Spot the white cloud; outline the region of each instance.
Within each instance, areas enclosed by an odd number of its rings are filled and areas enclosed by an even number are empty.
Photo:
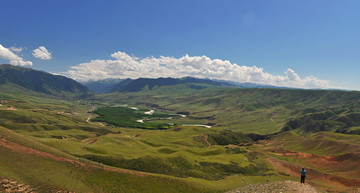
[[[20,66],[18,65],[23,66],[27,65],[31,66],[32,64],[32,62],[31,61],[27,61],[15,54],[7,48],[3,47],[0,43],[0,58],[7,60],[9,60],[10,64]]]
[[[52,54],[43,46],[40,46],[40,47],[32,51],[34,52],[32,53],[35,58],[38,58],[44,60],[50,60],[52,58]]]
[[[21,51],[25,48],[21,47],[16,47],[12,46],[8,48],[10,50],[17,53],[23,52]]]
[[[159,58],[151,57],[143,58],[139,58],[129,55],[124,52],[119,51],[112,54],[113,60],[92,60],[86,63],[82,63],[72,67],[65,73],[69,76],[79,81],[96,80],[110,78],[134,78],[145,77],[149,78],[168,77],[180,78],[186,76],[234,81],[237,82],[249,82],[261,84],[303,88],[329,88],[329,81],[319,79],[313,76],[309,76],[302,78],[292,69],[288,69],[283,76],[275,75],[265,72],[263,68],[256,67],[242,66],[231,62],[227,60],[211,59],[206,56],[190,56],[186,55],[180,58],[160,56]]]

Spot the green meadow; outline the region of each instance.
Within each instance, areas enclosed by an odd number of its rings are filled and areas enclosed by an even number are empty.
[[[99,116],[91,121],[104,122],[108,124],[120,127],[148,129],[170,129],[171,125],[164,123],[149,122],[148,121],[167,120],[180,117],[179,115],[169,114],[162,112],[146,109],[138,109],[134,107],[133,108],[125,107],[101,107],[93,112]]]

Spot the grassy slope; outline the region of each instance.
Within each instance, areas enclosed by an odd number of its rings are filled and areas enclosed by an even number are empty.
[[[185,176],[181,171],[183,161],[192,167],[199,166],[198,161],[228,165],[235,161],[241,167],[245,167],[249,164],[247,157],[242,154],[228,154],[223,146],[207,147],[201,134],[206,133],[216,133],[216,130],[209,131],[199,128],[186,127],[180,131],[163,131],[126,130],[119,128],[105,127],[95,124],[85,122],[88,117],[87,111],[91,108],[80,101],[68,101],[56,99],[40,94],[34,93],[15,87],[9,87],[14,92],[0,93],[2,101],[0,124],[16,132],[27,136],[28,140],[14,140],[20,144],[74,159],[79,159],[75,156],[102,155],[130,159],[142,157],[151,158],[147,164],[151,164],[153,160],[160,160],[174,168],[177,172],[176,176]],[[64,175],[69,176],[68,172],[77,174],[73,177],[84,175],[82,171],[76,172],[74,168],[54,161],[27,155],[17,155],[2,148],[2,154],[9,159],[4,161],[3,166],[7,168],[2,170],[2,176],[13,178],[36,187],[45,182],[49,181],[45,188],[81,190],[87,190],[82,188],[89,188],[87,184],[83,183],[82,179],[74,180],[73,185],[60,179],[63,174],[59,175],[59,183],[55,182],[58,171],[66,171]],[[210,182],[197,183],[195,179],[190,182],[196,182],[199,186],[186,185],[182,188],[177,188],[179,192],[197,192],[199,187],[209,187]],[[36,173],[39,168],[44,170],[40,176],[45,176],[48,171],[50,176],[32,181],[28,178]],[[200,175],[197,170],[189,171],[194,176],[207,176],[206,171],[210,171],[211,165],[205,167]],[[161,182],[157,182],[161,188],[172,192],[172,187],[178,186],[176,182],[167,188],[161,185]],[[152,165],[146,165],[141,158],[137,164],[145,164],[146,168],[139,169],[146,172]],[[217,175],[214,169],[212,178],[222,178],[228,174]],[[133,182],[126,182],[130,184],[141,183],[141,179],[134,177]],[[47,168],[52,165],[62,169],[52,171]],[[4,131],[3,137],[13,140],[8,133]],[[97,178],[99,184],[101,178],[91,177],[95,185]],[[139,133],[141,137],[133,140],[131,138]],[[42,144],[49,145],[55,149],[44,148]],[[145,186],[150,191],[157,190],[156,186],[152,188]],[[223,187],[214,189],[230,188],[224,183]],[[264,177],[259,177],[259,181],[265,181]],[[33,160],[25,165],[26,160]],[[34,168],[28,171],[24,168]],[[35,144],[33,140],[41,142]],[[115,181],[119,177],[113,176]],[[27,171],[22,174],[20,170]],[[162,172],[152,171],[158,174]],[[23,167],[17,166],[22,163]],[[108,172],[99,170],[101,172],[106,173]],[[69,184],[67,188],[64,184]],[[131,191],[131,187],[126,189]],[[17,156],[19,160],[15,161]],[[92,189],[97,187],[89,187]]]
[[[265,134],[279,131],[288,120],[303,115],[303,111],[322,111],[326,108],[353,107],[359,93],[331,91],[310,91],[288,90],[256,89],[232,89],[214,88],[197,91],[175,88],[171,87],[136,93],[114,94],[98,96],[92,103],[104,105],[123,104],[135,104],[143,106],[158,105],[154,108],[163,108],[177,112],[191,112],[190,116],[185,119],[176,119],[173,123],[216,123],[215,128],[211,129],[195,127],[176,127],[171,130],[155,131],[109,127],[105,127],[95,123],[87,123],[89,106],[85,102],[60,100],[29,93],[20,89],[13,94],[5,93],[0,93],[1,100],[7,100],[0,108],[0,124],[41,143],[54,148],[51,153],[62,154],[71,158],[86,157],[98,161],[105,158],[104,162],[110,165],[138,170],[187,177],[186,181],[197,184],[201,187],[208,187],[219,190],[224,190],[251,183],[284,179],[291,179],[291,176],[280,175],[265,162],[266,155],[254,153],[262,150],[251,146],[247,147],[235,146],[240,151],[229,151],[227,147],[214,142],[220,134],[222,141],[224,135],[219,133],[223,129],[231,129],[235,131],[252,132]],[[78,178],[78,185],[93,189],[109,188],[109,181],[116,181],[122,184],[129,184],[129,191],[148,179],[134,177],[125,182],[122,178],[106,171],[96,169],[95,174],[91,173],[85,180]],[[328,133],[334,136],[319,139],[323,146],[305,146],[309,143],[296,144],[296,137],[284,136],[287,143],[277,145],[301,152],[309,152],[320,154],[324,147],[338,147],[325,141],[345,141],[349,143],[357,143],[358,136]],[[246,170],[250,174],[237,173],[223,168],[234,163],[241,167],[246,167],[252,164],[259,168],[263,167],[261,163],[265,163],[264,169],[251,174],[255,170]],[[36,182],[26,181],[18,175],[20,170],[4,169],[4,175],[35,186],[44,182],[40,180]],[[160,164],[158,168],[172,168],[172,170],[151,170],[151,163]],[[135,165],[116,165],[110,161],[114,159],[123,163],[135,163]],[[198,191],[197,186],[184,186],[188,192]],[[322,151],[323,155],[338,155],[345,149],[339,149],[339,153]],[[183,183],[174,182],[168,191],[174,190]],[[47,187],[63,188],[65,187],[52,182]],[[6,162],[8,164],[16,164],[16,155],[11,155],[15,158]],[[60,166],[65,171],[74,172],[72,167]],[[209,147],[204,140],[205,135],[214,146]],[[164,183],[155,181],[160,187],[166,189]],[[3,149],[1,154],[9,154],[9,160],[11,153]],[[310,137],[317,140],[322,133]],[[44,165],[49,166],[56,163],[50,162]],[[18,110],[8,110],[10,106]],[[32,159],[22,155],[22,159]],[[88,186],[89,181],[96,185]],[[83,170],[79,170],[77,174],[82,174]],[[137,167],[136,164],[141,164],[142,168]],[[34,169],[27,174],[31,176]],[[180,173],[185,168],[186,173]],[[74,185],[73,189],[80,188]],[[54,175],[59,172],[54,171]]]
[[[122,173],[114,172],[95,167],[90,167],[91,163],[85,163],[90,166],[82,166],[70,162],[55,160],[50,158],[32,154],[27,152],[10,149],[0,146],[0,176],[11,179],[15,179],[20,182],[27,184],[41,192],[45,192],[61,190],[67,190],[79,192],[158,192],[166,189],[167,192],[208,192],[209,190],[187,183],[174,179],[159,177],[148,175],[144,176],[136,174]],[[57,156],[71,158],[74,160],[79,160],[70,155],[39,143],[0,126],[0,132],[1,140],[11,141],[26,147],[50,153]]]
[[[308,178],[309,182],[325,190],[331,190],[352,192],[354,187],[359,187],[360,181],[360,167],[358,164],[360,160],[359,154],[360,148],[360,136],[330,132],[321,132],[304,134],[299,134],[293,131],[292,131],[279,134],[271,137],[271,139],[262,143],[258,150],[265,153],[270,157],[281,161],[275,161],[275,165],[278,166],[276,162],[281,163],[287,163],[283,167],[277,168],[278,171],[287,173],[289,175],[297,176],[300,169],[304,167],[309,171]]]
[[[30,141],[34,140],[51,147],[63,156],[68,156],[72,159],[78,159],[78,157],[88,158],[95,155],[95,161],[102,161],[110,165],[144,171],[167,174],[184,177],[191,176],[208,179],[209,180],[201,180],[197,178],[190,178],[186,180],[199,185],[192,188],[195,190],[199,187],[209,187],[220,190],[237,187],[235,179],[254,179],[258,182],[268,180],[267,176],[257,176],[256,172],[264,173],[268,169],[245,168],[251,164],[255,165],[261,162],[257,160],[250,160],[245,153],[244,147],[239,147],[229,153],[224,146],[216,145],[209,147],[204,140],[205,135],[209,135],[209,141],[215,144],[217,140],[228,140],[220,135],[217,130],[194,127],[181,127],[163,131],[154,131],[105,127],[95,123],[87,123],[86,120],[89,116],[87,112],[91,107],[80,101],[65,101],[42,95],[29,95],[28,91],[19,89],[12,93],[0,93],[3,100],[0,113],[3,115],[0,124],[28,137]],[[10,169],[3,175],[23,181],[18,174],[20,170],[14,170]],[[120,159],[125,159],[125,163],[134,163],[131,165],[115,165],[110,162],[113,158]],[[153,163],[172,168],[169,170],[153,170],[161,167],[154,167]],[[209,179],[224,179],[217,182],[223,185],[213,186]],[[240,171],[229,171],[230,165],[237,164]],[[254,177],[246,177],[242,175],[247,171],[253,172]],[[223,178],[234,173],[241,173],[234,178]],[[20,91],[30,97],[19,96]],[[46,165],[56,164],[50,161]],[[71,172],[72,168],[63,169]],[[26,155],[20,157],[26,160]],[[34,185],[34,183],[27,181],[30,185]],[[31,141],[29,146],[34,147]],[[9,110],[10,107],[17,110]],[[139,163],[142,167],[138,168]]]
[[[250,133],[256,133],[265,134],[278,132],[292,120],[297,121],[293,132],[286,132],[273,138],[273,146],[283,148],[287,151],[291,151],[293,155],[315,155],[308,159],[298,157],[273,155],[279,159],[283,159],[293,163],[308,167],[317,171],[324,172],[336,176],[355,179],[359,170],[354,164],[359,161],[350,157],[355,153],[360,151],[359,140],[359,135],[352,135],[336,133],[332,131],[342,132],[357,133],[359,120],[357,114],[360,110],[359,102],[360,92],[299,90],[248,89],[234,89],[212,88],[194,92],[185,90],[186,94],[182,94],[180,88],[162,88],[157,90],[150,91],[146,90],[136,93],[115,93],[99,96],[98,101],[105,100],[114,104],[121,103],[155,106],[176,112],[191,112],[187,119],[182,119],[177,123],[199,123],[203,124],[216,123],[215,127],[219,129],[223,128]],[[313,179],[314,183],[321,187],[340,190],[347,189],[343,184],[330,186],[328,181],[321,179]],[[326,167],[318,163],[322,155],[327,159],[337,159],[336,163],[332,162]],[[255,151],[263,152],[262,148],[255,147]],[[334,158],[328,156],[339,156]],[[146,99],[147,103],[142,103]],[[349,165],[345,167],[340,165]]]
[[[179,120],[178,123],[189,123],[216,124],[216,128],[223,128],[250,133],[268,134],[280,131],[288,120],[301,116],[304,111],[321,111],[328,108],[348,107],[357,103],[360,96],[359,92],[300,90],[257,89],[219,88],[211,88],[195,91],[179,87],[163,87],[156,89],[150,91],[146,89],[140,92],[114,93],[94,97],[94,101],[118,104],[122,104],[126,103],[153,106],[179,112],[190,112],[190,116],[186,119]]]
[[[80,159],[63,151],[64,147],[60,142],[51,147],[35,141],[55,140],[63,137],[70,142],[69,149],[76,149],[75,145],[70,144],[94,136],[100,136],[112,133],[118,132],[119,129],[106,128],[101,128],[96,124],[90,124],[85,121],[88,117],[87,111],[90,107],[81,102],[60,100],[41,94],[32,92],[15,86],[7,87],[7,93],[1,92],[0,96],[2,103],[0,107],[0,124],[8,127],[12,130],[0,127],[0,138],[42,151],[76,160]],[[41,191],[56,190],[60,189],[81,192],[101,191],[110,192],[156,192],[162,189],[172,192],[188,192],[209,191],[202,188],[170,178],[166,178],[153,176],[142,176],[116,173],[94,168],[91,169],[78,167],[68,163],[64,163],[46,158],[14,152],[6,148],[0,147],[1,164],[0,176],[15,179],[20,182],[25,183],[37,188]],[[60,151],[55,147],[60,146]]]

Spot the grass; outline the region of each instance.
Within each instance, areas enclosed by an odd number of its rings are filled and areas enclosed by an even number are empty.
[[[168,124],[161,123],[147,122],[146,120],[168,119],[169,118],[179,117],[179,115],[175,115],[167,114],[163,112],[159,112],[157,111],[153,114],[144,114],[151,109],[143,109],[137,110],[126,107],[104,107],[97,109],[94,113],[100,116],[92,120],[94,121],[105,122],[111,125],[122,127],[134,128],[149,129],[169,129],[171,126]],[[140,123],[136,120],[144,120],[144,123]]]
[[[68,163],[64,163],[35,156],[15,153],[6,149],[0,148],[0,154],[2,155],[2,159],[0,159],[0,176],[12,179],[17,179],[18,181],[29,185],[39,192],[45,192],[63,190],[67,190],[77,192],[158,192],[165,189],[168,192],[215,192],[207,189],[177,180],[162,178],[154,176],[140,176],[129,174],[124,174],[112,172],[94,168],[84,168]]]
[[[117,93],[95,96],[87,100],[64,100],[39,94],[30,94],[20,88],[14,88],[20,95],[11,92],[7,93],[0,92],[0,97],[3,101],[0,111],[0,137],[46,152],[76,160],[97,161],[110,166],[152,173],[145,177],[111,172],[100,169],[85,169],[43,158],[24,154],[19,155],[0,147],[1,162],[0,175],[26,183],[42,191],[63,189],[80,192],[158,192],[164,190],[168,192],[200,192],[223,191],[251,183],[289,179],[293,177],[279,174],[266,162],[267,154],[246,135],[244,133],[268,134],[280,132],[289,121],[305,116],[310,116],[312,120],[329,119],[334,116],[348,117],[355,124],[360,106],[354,101],[358,100],[358,92],[285,90],[259,89],[210,88],[194,91],[190,89],[181,90],[181,87],[162,87],[131,93]],[[306,132],[301,128],[293,128],[293,130],[279,134],[274,139],[279,140],[275,145],[289,150],[320,155],[339,155],[356,151],[360,143],[359,135],[337,133],[333,130],[317,132]],[[92,120],[111,123],[107,126],[92,121],[88,122],[90,105],[96,104],[98,117]],[[212,128],[189,126],[182,126],[182,124],[199,124],[212,125]],[[345,129],[354,133],[358,132],[358,126],[354,125]],[[143,113],[154,108],[158,110],[151,116]],[[176,113],[188,114],[187,118],[177,118]],[[166,118],[174,116],[170,121],[176,125],[170,127]],[[151,119],[142,124],[135,121],[140,119]],[[131,110],[128,106],[136,106],[139,110]],[[38,171],[41,176],[33,177]],[[17,110],[8,110],[12,106]]]
[[[201,165],[200,163],[212,163],[220,164],[216,171],[223,172],[231,165],[235,167],[248,167],[252,161],[247,158],[243,147],[237,147],[243,151],[230,152],[223,146],[216,145],[208,147],[206,143],[197,141],[195,137],[199,136],[204,140],[202,132],[209,133],[216,133],[216,130],[193,127],[180,127],[181,131],[163,130],[153,130],[125,129],[121,130],[121,134],[110,134],[103,136],[99,136],[96,143],[88,144],[78,141],[70,139],[44,138],[38,139],[40,142],[56,148],[75,156],[81,157],[113,166],[141,171],[165,174],[183,177],[194,176],[204,178],[219,179],[233,173],[225,172],[226,174],[216,177],[214,177],[209,174],[204,173],[205,169],[210,166]],[[189,170],[188,172],[179,172]],[[236,144],[240,143],[237,140]]]
[[[38,106],[42,107],[37,109],[38,103],[35,99],[32,101],[26,100],[21,107],[18,100],[9,101],[19,110],[9,112],[4,111],[8,118],[0,124],[51,147],[76,158],[86,158],[113,166],[141,171],[163,174],[180,177],[187,177],[191,176],[213,180],[221,179],[237,173],[242,173],[249,168],[255,171],[254,175],[263,175],[263,169],[250,166],[252,162],[244,155],[247,151],[229,152],[212,138],[227,139],[227,144],[231,143],[238,144],[249,139],[244,136],[230,132],[222,133],[215,129],[186,126],[176,126],[172,129],[164,130],[125,129],[114,127],[99,127],[86,122],[87,116],[87,111],[90,107],[82,101],[70,103],[59,100],[45,101]],[[150,118],[155,119],[180,116],[156,111],[151,117],[144,114],[149,108],[141,108],[137,111],[124,107],[104,107],[97,110],[106,110],[109,114],[126,115],[127,119],[135,120],[139,118]],[[209,140],[216,146],[209,147],[204,141],[204,134],[210,136]],[[27,121],[21,117],[27,117],[34,121]],[[62,109],[62,113],[57,113],[58,108]],[[233,135],[230,137],[224,137],[229,134]],[[17,119],[22,120],[20,123]]]
[[[124,174],[102,170],[101,168],[85,167],[68,162],[64,162],[25,153],[18,153],[2,147],[0,147],[0,154],[2,159],[0,159],[0,176],[11,179],[15,179],[20,182],[27,184],[34,188],[40,192],[45,192],[63,190],[79,192],[155,192],[165,189],[170,192],[213,192],[203,187],[184,182],[179,180],[168,178],[152,176],[139,176],[135,174]],[[22,145],[61,156],[71,158],[76,160],[77,158],[52,148],[36,142],[21,135],[0,127],[1,134],[1,138],[18,143]]]
[[[285,149],[292,150],[298,152],[308,153],[312,154],[328,156],[331,155],[338,155],[355,152],[359,150],[360,146],[360,137],[357,135],[353,135],[345,134],[330,132],[321,132],[305,135],[307,136],[300,135],[295,132],[285,132],[274,138],[274,139],[278,139],[276,145],[281,147]]]
[[[348,185],[341,184],[355,179],[359,179],[358,154],[360,147],[360,139],[359,135],[344,134],[327,131],[303,134],[303,133],[296,131],[288,131],[273,136],[261,146],[258,150],[263,152],[269,156],[279,160],[283,160],[289,163],[297,165],[298,168],[304,167],[308,169],[309,173],[309,182],[316,186],[330,190],[347,192],[354,187],[349,188]],[[290,172],[293,168],[290,166],[286,166],[290,168],[282,171],[289,175],[294,175],[294,173]],[[323,178],[323,176],[332,176],[331,179],[335,179],[330,182],[327,178]]]
[[[173,122],[176,124],[190,123],[207,124],[216,124],[215,127],[223,129],[229,129],[246,133],[269,134],[279,132],[289,120],[303,116],[305,112],[314,113],[329,110],[333,110],[337,112],[342,109],[345,110],[358,111],[360,108],[358,104],[359,92],[332,91],[318,90],[291,90],[269,89],[250,89],[228,88],[209,88],[193,91],[184,90],[183,94],[180,87],[159,87],[152,90],[146,90],[138,92],[128,93],[114,93],[103,95],[94,96],[93,100],[99,102],[105,102],[109,104],[139,104],[161,108],[176,112],[187,112],[191,115],[184,119],[178,119]],[[176,92],[164,92],[169,89],[180,89]],[[143,102],[146,98],[146,103]]]

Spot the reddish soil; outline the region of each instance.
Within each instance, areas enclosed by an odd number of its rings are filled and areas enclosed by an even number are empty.
[[[354,191],[354,188],[356,188],[360,187],[360,179],[355,179],[347,178],[340,176],[338,176],[320,171],[313,169],[310,168],[306,168],[307,172],[307,181],[321,181],[327,183],[328,186],[336,190],[345,190],[350,191],[348,190]],[[280,171],[295,177],[299,177],[302,166],[291,163],[286,161],[273,158],[268,158],[267,160],[269,161],[274,168],[278,171]]]
[[[308,165],[321,170],[325,170],[334,174],[350,178],[360,179],[360,153],[356,152],[352,153],[347,153],[342,155],[336,156],[321,156],[313,154],[304,153],[287,150],[284,150],[280,148],[272,148],[267,150],[273,154],[278,155],[294,159],[299,160],[306,165]]]

